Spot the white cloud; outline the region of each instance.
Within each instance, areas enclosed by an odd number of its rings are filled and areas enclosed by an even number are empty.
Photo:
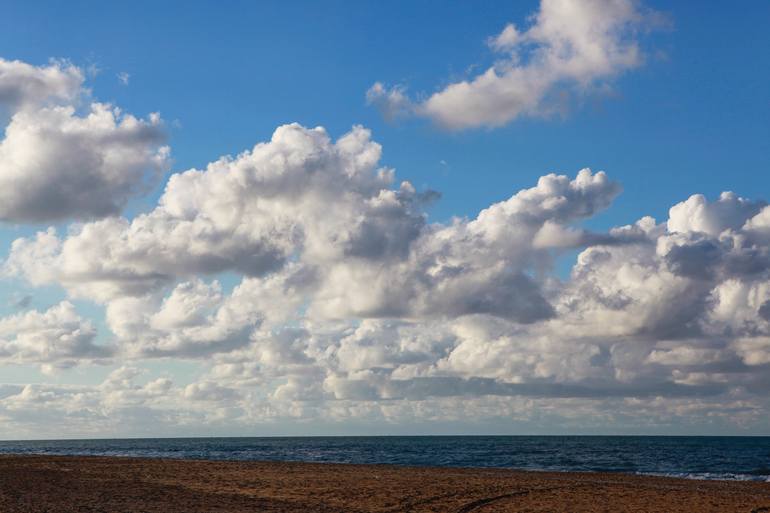
[[[30,311],[0,318],[0,362],[17,364],[30,363],[67,367],[91,360],[105,359],[111,355],[111,348],[94,344],[96,330],[92,324],[78,315],[71,303],[64,301],[50,308],[44,312]]]
[[[294,273],[296,286],[304,289],[311,315],[325,317],[447,317],[486,313],[529,323],[552,316],[552,308],[529,272],[547,265],[550,251],[584,245],[588,234],[568,227],[608,206],[621,189],[604,174],[582,169],[574,180],[553,174],[541,178],[536,185],[482,211],[475,220],[457,220],[447,225],[427,225],[421,206],[434,194],[417,192],[407,181],[391,189],[392,171],[377,167],[381,147],[369,139],[369,132],[358,126],[333,144],[324,130],[288,125],[277,129],[272,139],[235,159],[224,158],[209,165],[205,171],[191,170],[171,177],[157,208],[132,220],[112,218],[76,226],[64,240],[51,230],[14,242],[5,269],[38,284],[61,283],[74,295],[103,301],[157,293],[177,280],[200,274],[234,271],[256,278],[278,272],[296,259],[300,270]],[[553,236],[570,232],[570,238]]]
[[[745,364],[751,366],[761,366],[770,364],[770,337],[766,336],[746,338],[736,340],[734,344],[734,348]]]
[[[604,397],[600,398],[516,397],[501,395],[465,396],[462,401],[451,395],[414,396],[406,400],[378,400],[365,397],[351,389],[343,396],[343,383],[328,383],[339,396],[315,396],[312,401],[295,399],[288,390],[303,386],[296,379],[279,387],[283,394],[266,396],[259,387],[236,388],[207,380],[181,385],[166,378],[154,378],[136,368],[122,366],[97,385],[0,385],[0,437],[15,438],[103,435],[124,436],[236,435],[244,432],[269,434],[302,433],[309,423],[328,432],[347,430],[351,424],[375,433],[409,432],[431,428],[439,432],[474,431],[485,429],[534,431],[547,433],[658,430],[670,428],[706,433],[744,426],[767,426],[765,412],[768,405],[765,398],[748,396],[666,398],[658,396],[631,398]]]
[[[14,222],[39,222],[72,218],[81,219],[102,217],[119,213],[129,199],[145,192],[169,166],[169,150],[164,144],[165,135],[159,115],[153,114],[144,120],[122,112],[118,107],[88,100],[89,91],[83,87],[84,73],[80,69],[65,63],[53,63],[48,66],[37,67],[17,61],[0,60],[0,109],[9,115],[4,137],[0,141],[0,220]]]
[[[672,207],[663,223],[648,217],[602,234],[589,232],[579,224],[609,206],[621,190],[605,173],[580,170],[574,178],[553,174],[470,217],[430,225],[422,208],[436,193],[420,193],[379,164],[380,148],[360,126],[333,142],[323,129],[288,125],[248,152],[172,176],[156,208],[131,220],[116,217],[74,225],[61,237],[52,229],[14,242],[4,270],[36,284],[60,284],[72,295],[104,304],[112,358],[139,362],[154,358],[195,359],[203,375],[189,383],[172,384],[164,375],[140,385],[130,371],[116,374],[100,386],[79,390],[36,386],[23,393],[11,388],[0,407],[15,423],[39,401],[58,398],[71,410],[109,426],[108,416],[133,415],[218,426],[312,418],[331,423],[358,416],[374,421],[460,418],[475,411],[492,419],[493,405],[526,405],[521,422],[541,422],[537,408],[549,407],[564,422],[582,423],[557,408],[566,404],[590,416],[637,418],[637,407],[649,417],[717,415],[719,402],[741,404],[734,416],[755,426],[770,385],[766,375],[770,357],[770,240],[765,203],[725,193],[713,201],[697,194]],[[47,312],[26,312],[1,320],[3,361],[59,367],[106,359],[92,326],[65,303]],[[568,279],[558,279],[551,268],[554,257],[567,248],[581,251]],[[224,271],[242,276],[231,292],[214,278]]]
[[[258,327],[273,327],[291,319],[304,299],[301,293],[302,285],[294,283],[300,271],[290,265],[284,272],[264,279],[246,278],[227,296],[223,296],[219,282],[206,283],[198,279],[180,283],[165,298],[158,294],[136,297],[123,297],[109,301],[106,311],[106,321],[126,357],[147,357],[170,356],[193,358],[207,356],[213,353],[233,351],[250,343]]]
[[[82,84],[84,80],[84,74],[82,70],[66,62],[53,62],[46,66],[37,67],[20,61],[10,61],[0,58],[0,108],[7,109],[12,112],[29,108],[36,108],[47,103],[75,101],[82,92]]]
[[[740,229],[747,222],[751,222],[753,217],[764,207],[764,202],[755,202],[742,198],[731,192],[723,192],[716,202],[710,202],[701,194],[693,195],[685,201],[673,206],[670,210],[667,225],[668,230],[672,232],[700,232],[715,237],[720,235],[723,231]]]
[[[545,227],[562,227],[579,221],[607,207],[621,189],[602,172],[594,174],[584,168],[574,180],[553,174],[540,178],[536,187],[521,191],[507,200],[490,206],[472,220],[455,220],[452,224],[425,226],[411,244],[409,252],[400,259],[383,261],[374,265],[370,260],[349,258],[326,264],[322,287],[311,308],[313,312],[333,317],[455,317],[467,314],[489,314],[522,322],[531,322],[551,317],[552,309],[529,272],[547,264],[550,250],[582,245],[582,237],[548,243],[539,235]]]
[[[369,139],[369,131],[358,126],[333,144],[323,128],[307,129],[294,124],[278,128],[271,141],[259,144],[236,158],[225,157],[209,165],[205,171],[191,170],[171,176],[155,210],[130,220],[114,218],[74,226],[68,237],[61,239],[51,230],[39,233],[36,238],[15,240],[6,269],[27,276],[36,283],[61,283],[74,294],[106,301],[119,296],[147,294],[186,276],[232,271],[256,277],[281,269],[299,251],[315,264],[342,258],[399,258],[425,223],[419,207],[423,197],[406,182],[397,190],[389,189],[393,172],[377,166],[381,147]]]
[[[376,82],[366,93],[366,98],[367,104],[375,106],[382,114],[385,119],[390,121],[410,115],[414,107],[403,88],[399,86],[388,88],[380,82]]]
[[[657,16],[641,7],[633,0],[542,0],[539,11],[532,16],[532,24],[523,31],[510,24],[488,41],[490,48],[502,55],[495,65],[470,80],[453,83],[419,103],[413,103],[405,96],[403,87],[388,88],[377,82],[367,93],[367,101],[376,106],[390,119],[407,112],[431,119],[440,126],[455,130],[482,126],[495,127],[503,125],[521,116],[539,116],[552,114],[562,108],[562,94],[584,94],[642,63],[643,57],[636,37],[639,29],[648,26],[657,20]]]

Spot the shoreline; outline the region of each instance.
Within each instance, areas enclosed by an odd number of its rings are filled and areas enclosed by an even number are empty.
[[[328,463],[233,461],[154,458],[138,458],[127,456],[61,456],[0,454],[0,511],[11,513],[74,512],[277,512],[447,512],[570,511],[574,512],[623,511],[679,511],[770,512],[770,483],[753,481],[705,480],[620,473],[528,471],[493,468],[427,467],[387,465],[363,465]]]
[[[410,469],[500,470],[523,473],[607,475],[633,476],[678,479],[689,481],[745,482],[764,483],[770,484],[770,475],[764,475],[744,473],[688,472],[671,473],[659,472],[637,472],[618,470],[577,470],[505,467],[489,466],[429,465],[393,463],[357,463],[330,461],[315,461],[284,459],[222,459],[211,458],[152,456],[139,456],[128,454],[76,454],[72,453],[60,454],[25,452],[21,453],[2,452],[0,458],[9,457],[56,458],[96,458],[139,460],[147,460],[207,462],[212,463],[221,463],[290,464],[335,465],[369,467],[375,467],[379,466]]]
[[[310,465],[346,465],[364,467],[375,467],[379,466],[399,468],[432,469],[496,470],[503,470],[512,472],[556,474],[582,474],[591,475],[595,474],[608,475],[651,477],[671,479],[682,479],[686,481],[707,481],[749,483],[770,483],[770,475],[735,472],[673,472],[669,473],[661,472],[637,472],[621,470],[576,470],[485,466],[451,465],[432,465],[389,463],[354,463],[334,461],[314,461],[285,459],[279,460],[240,459],[181,457],[177,458],[165,456],[137,456],[129,454],[79,454],[73,453],[61,454],[26,452],[0,452],[0,459],[7,457],[58,458],[115,458],[133,460],[189,461],[215,463],[252,463],[261,464],[284,463],[306,463]]]

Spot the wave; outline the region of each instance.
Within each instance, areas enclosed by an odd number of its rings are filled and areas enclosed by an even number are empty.
[[[749,473],[711,472],[635,472],[636,475],[681,478],[685,479],[702,480],[746,481],[759,482],[770,482],[770,475],[764,474],[758,474],[753,471]]]

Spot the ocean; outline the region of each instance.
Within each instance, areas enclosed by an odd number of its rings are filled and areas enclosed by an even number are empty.
[[[685,478],[770,481],[770,437],[678,437],[644,436],[375,436],[369,437],[295,437],[119,439],[23,441],[0,441],[0,454],[91,455],[194,459],[323,462],[422,466],[489,467],[544,471],[578,471],[617,472],[681,477]]]

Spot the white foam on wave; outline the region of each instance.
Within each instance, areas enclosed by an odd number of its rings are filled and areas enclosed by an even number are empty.
[[[680,478],[698,480],[714,480],[737,481],[770,482],[770,475],[760,475],[736,473],[721,473],[705,472],[701,473],[687,472],[635,472],[639,475]]]

